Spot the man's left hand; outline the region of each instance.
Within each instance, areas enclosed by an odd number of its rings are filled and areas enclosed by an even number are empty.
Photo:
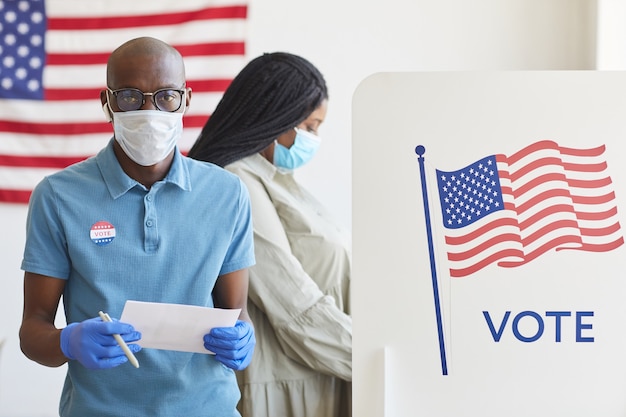
[[[256,342],[253,325],[243,320],[238,320],[234,327],[220,327],[211,329],[211,331],[203,337],[204,343],[204,347],[214,353],[217,360],[226,366],[237,371],[245,369],[251,361],[253,354]]]

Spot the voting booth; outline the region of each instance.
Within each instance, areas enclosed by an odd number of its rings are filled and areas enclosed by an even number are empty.
[[[353,96],[353,345],[354,415],[361,417],[403,416],[456,417],[460,416],[515,417],[558,415],[616,417],[626,415],[626,246],[624,242],[626,199],[626,72],[431,72],[374,74],[362,82]]]

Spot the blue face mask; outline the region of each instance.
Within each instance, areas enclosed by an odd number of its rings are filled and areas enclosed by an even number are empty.
[[[310,161],[318,149],[321,141],[319,137],[312,133],[295,127],[296,132],[296,136],[293,144],[289,149],[275,141],[273,160],[274,166],[287,170],[293,170],[305,164]]]

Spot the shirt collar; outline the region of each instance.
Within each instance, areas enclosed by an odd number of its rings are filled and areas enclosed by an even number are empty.
[[[281,174],[275,165],[271,163],[264,157],[260,153],[256,153],[240,160],[247,165],[258,175],[263,178],[267,180],[272,180],[277,174]],[[289,174],[283,174],[286,175],[291,175]]]
[[[112,198],[115,199],[121,196],[136,186],[144,187],[140,183],[130,177],[124,172],[115,155],[113,147],[114,138],[112,138],[106,147],[99,152],[96,156],[96,161],[106,185]],[[171,183],[186,191],[191,191],[191,183],[188,168],[185,162],[185,158],[181,155],[177,147],[176,147],[172,164],[168,173],[162,181],[167,183]]]

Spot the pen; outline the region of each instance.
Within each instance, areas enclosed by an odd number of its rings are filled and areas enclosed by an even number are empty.
[[[139,364],[138,361],[134,355],[120,335],[121,334],[113,334],[113,336],[117,342],[124,352],[130,362],[135,368],[139,368]],[[99,315],[103,321],[107,322],[111,322],[112,320],[108,314],[101,311],[99,311]]]

